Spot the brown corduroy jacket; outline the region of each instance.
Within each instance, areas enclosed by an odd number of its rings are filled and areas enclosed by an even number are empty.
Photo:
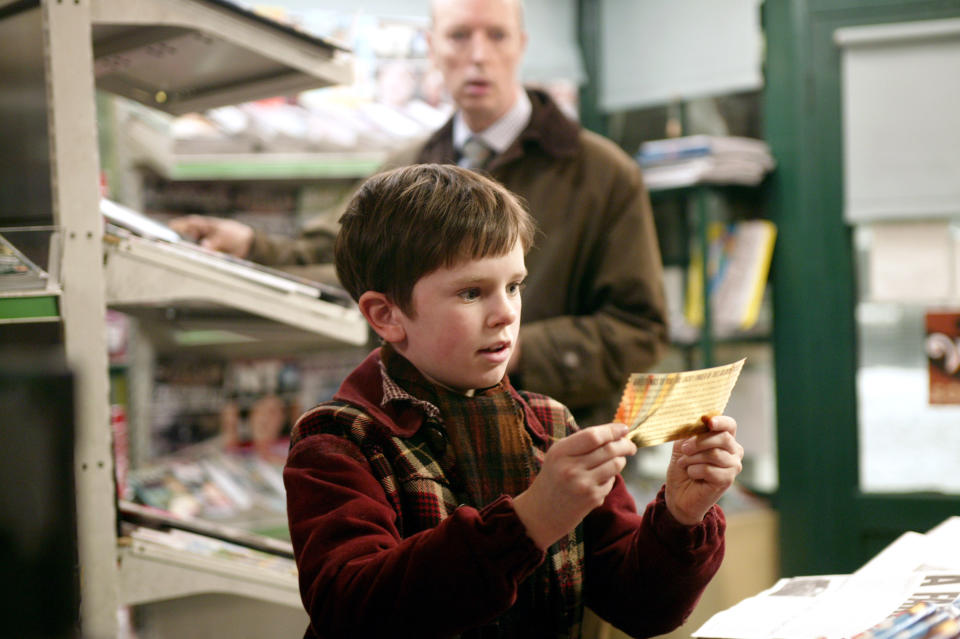
[[[517,386],[554,397],[568,406],[583,426],[611,421],[621,391],[630,373],[645,371],[660,359],[667,341],[666,310],[662,280],[662,263],[649,199],[638,164],[611,141],[582,128],[568,119],[544,92],[527,90],[533,107],[530,123],[513,144],[486,167],[488,173],[525,200],[541,231],[526,261],[529,274],[524,295],[520,338],[521,356],[519,372],[510,374]],[[273,244],[261,235],[255,241],[253,259],[267,263],[308,263],[332,260],[332,243],[329,231],[318,230],[296,243]],[[452,119],[425,141],[392,158],[391,166],[413,163],[455,163],[458,158],[452,142]]]

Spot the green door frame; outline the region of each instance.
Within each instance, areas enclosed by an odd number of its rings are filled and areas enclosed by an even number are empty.
[[[584,66],[585,78],[579,90],[580,121],[583,127],[606,136],[607,123],[606,118],[599,105],[601,68],[601,0],[577,0],[577,40],[580,47]]]
[[[855,279],[850,228],[843,221],[843,187],[840,52],[833,39],[834,30],[855,25],[960,17],[960,0],[765,0],[763,22],[766,37],[765,102],[766,136],[779,165],[770,182],[770,213],[779,230],[773,266],[778,440],[779,488],[777,498],[781,535],[781,568],[784,575],[845,573],[856,569],[905,530],[925,531],[952,514],[960,513],[960,497],[926,494],[886,495],[859,492],[856,373]]]

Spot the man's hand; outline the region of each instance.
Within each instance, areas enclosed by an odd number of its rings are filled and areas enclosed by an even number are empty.
[[[168,225],[180,235],[195,241],[205,248],[229,254],[241,258],[246,258],[250,252],[254,236],[254,230],[249,226],[237,221],[223,218],[195,215],[189,215],[171,220]]]
[[[634,454],[638,448],[625,436],[628,429],[624,424],[612,423],[584,429],[553,443],[547,451],[542,469],[529,488],[514,498],[514,508],[530,536],[540,548],[545,549],[575,527],[592,510],[601,504],[612,488],[616,477],[626,464],[626,457]]]
[[[704,417],[703,421],[709,431],[674,443],[672,455],[667,471],[665,497],[667,506],[674,518],[682,524],[691,525],[699,523],[707,512],[733,483],[742,468],[743,448],[735,439],[737,424],[733,418],[726,416]]]

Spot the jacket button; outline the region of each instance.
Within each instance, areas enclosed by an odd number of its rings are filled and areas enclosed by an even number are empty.
[[[576,352],[572,351],[565,351],[562,356],[562,361],[565,366],[570,369],[575,369],[579,367],[581,361],[579,356]]]
[[[436,453],[441,455],[445,452],[447,445],[447,438],[445,432],[438,426],[434,424],[425,425],[425,434],[429,445]]]

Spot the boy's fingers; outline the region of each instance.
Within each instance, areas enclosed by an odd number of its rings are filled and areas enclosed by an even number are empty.
[[[693,455],[686,455],[682,458],[678,460],[681,468],[697,465],[707,465],[722,468],[733,468],[741,465],[741,458],[736,452],[718,448],[711,448],[697,453]]]
[[[724,415],[710,417],[705,415],[701,419],[703,424],[712,432],[721,432],[725,431],[735,435],[737,430],[737,424],[734,418]]]
[[[586,428],[559,441],[554,446],[562,445],[564,454],[573,455],[580,455],[587,454],[611,442],[623,438],[628,430],[624,424],[612,423]]]
[[[624,437],[628,433],[629,429],[625,424],[615,422],[609,424],[603,425],[609,427],[611,436],[611,440],[619,439]]]
[[[732,436],[727,433],[719,433],[692,437],[682,441],[680,445],[680,452],[686,455],[692,455],[715,449],[723,450],[735,455],[739,447],[739,443]]]
[[[590,470],[600,467],[612,460],[619,458],[625,461],[627,457],[634,455],[637,450],[636,445],[630,440],[622,437],[621,439],[612,441],[582,456],[584,467]]]
[[[743,448],[731,434],[726,432],[690,438],[681,444],[680,451],[684,456],[701,458],[705,455],[711,458],[715,456],[736,458],[739,460],[744,454]]]
[[[689,476],[693,479],[720,486],[728,486],[732,484],[740,470],[735,466],[718,466],[710,464],[695,464],[690,466],[686,469]]]
[[[735,438],[737,429],[737,422],[731,417],[722,415],[710,417],[705,415],[701,417],[701,422],[708,428],[707,432],[692,436],[682,442],[681,451],[686,454],[691,454],[712,447],[719,447],[735,452],[738,446]]]

